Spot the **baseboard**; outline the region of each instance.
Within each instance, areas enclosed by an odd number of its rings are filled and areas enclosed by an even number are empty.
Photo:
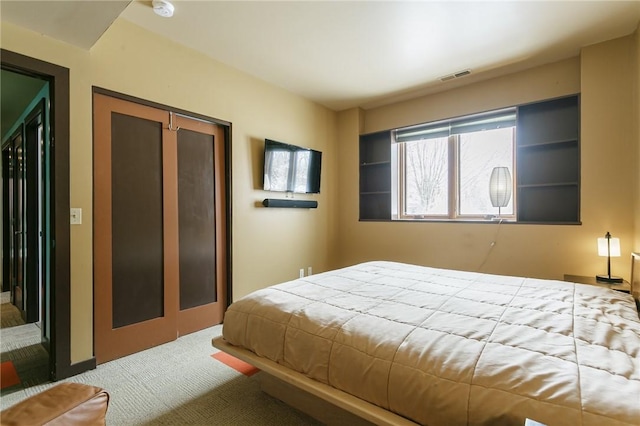
[[[76,363],[67,365],[59,365],[57,369],[57,376],[51,378],[54,381],[61,380],[96,368],[97,365],[95,357],[90,358],[90,359]]]

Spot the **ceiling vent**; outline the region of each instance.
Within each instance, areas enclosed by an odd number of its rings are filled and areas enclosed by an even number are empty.
[[[444,82],[444,81],[448,81],[457,78],[463,77],[467,75],[471,74],[471,70],[467,69],[467,70],[460,71],[452,74],[441,77],[440,80]]]

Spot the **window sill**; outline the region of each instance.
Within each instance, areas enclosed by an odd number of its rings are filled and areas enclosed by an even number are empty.
[[[431,218],[427,219],[407,218],[400,219],[396,218],[391,219],[369,219],[365,220],[361,219],[361,221],[397,222],[398,223],[406,222],[419,223],[451,223],[482,224],[503,224],[526,225],[567,225],[569,226],[582,225],[581,221],[576,222],[572,221],[563,222],[561,221],[550,222],[534,221],[518,221],[514,218],[499,220],[475,219],[471,219],[467,218],[463,219],[439,219]]]
[[[392,218],[391,221],[394,222],[426,222],[449,223],[486,223],[490,224],[509,223],[518,223],[515,218],[459,218],[455,219],[445,218],[429,218],[409,217],[407,218]]]

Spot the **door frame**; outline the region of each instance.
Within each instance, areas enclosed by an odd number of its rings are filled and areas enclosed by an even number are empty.
[[[0,48],[0,64],[3,69],[48,80],[50,85],[50,117],[51,173],[50,177],[52,206],[51,211],[51,304],[50,308],[51,318],[51,339],[49,349],[49,373],[52,380],[60,380],[96,367],[95,358],[73,364],[71,363],[70,268],[70,196],[69,155],[70,115],[70,92],[69,69],[64,67]]]

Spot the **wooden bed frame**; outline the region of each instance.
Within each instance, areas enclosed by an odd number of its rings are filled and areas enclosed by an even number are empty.
[[[212,340],[214,347],[254,366],[261,370],[259,377],[263,391],[272,396],[328,425],[348,424],[353,425],[410,426],[416,426],[417,424],[403,417],[342,391],[307,377],[301,373],[296,372],[265,358],[259,356],[248,350],[229,344],[220,336]]]
[[[228,344],[221,335],[212,341],[214,347],[248,363],[260,369],[260,379],[262,390],[272,396],[328,425],[348,424],[353,425],[413,426],[417,424],[403,417],[333,387],[311,379],[301,373],[289,369],[268,359],[259,356],[248,350]],[[640,253],[631,253],[631,294],[634,298],[640,315]]]

